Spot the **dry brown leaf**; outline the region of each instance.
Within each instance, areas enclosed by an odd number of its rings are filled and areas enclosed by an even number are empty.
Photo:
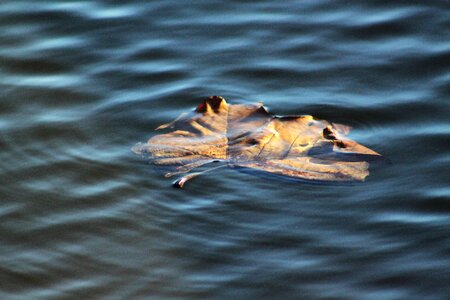
[[[146,144],[137,144],[132,150],[140,154],[147,153],[155,165],[168,167],[170,171],[165,177],[189,172],[198,167],[214,161],[222,161],[229,165],[250,168],[305,180],[334,182],[363,181],[369,174],[369,161],[382,157],[378,153],[345,137],[350,132],[350,127],[315,119],[310,115],[280,117],[271,115],[262,104],[250,105],[240,104],[230,105],[222,97],[212,96],[202,102],[193,112],[183,114],[173,122],[159,126],[157,129],[169,129],[173,131],[151,137]],[[175,185],[181,188],[186,181],[201,173],[191,173],[176,181]]]

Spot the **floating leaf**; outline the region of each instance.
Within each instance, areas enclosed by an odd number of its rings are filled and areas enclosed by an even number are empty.
[[[170,132],[154,136],[144,144],[137,144],[133,149],[134,153],[148,154],[153,164],[166,167],[169,171],[165,177],[187,173],[196,168],[215,161],[221,161],[230,166],[245,167],[305,180],[333,182],[362,181],[369,175],[369,162],[382,156],[378,153],[345,137],[350,132],[350,127],[321,120],[317,120],[308,115],[298,116],[272,116],[262,104],[228,104],[222,97],[212,96],[200,103],[193,112],[183,114],[173,122],[159,126],[157,130],[170,129]],[[173,184],[181,188],[185,182],[202,173],[191,173],[181,178]]]

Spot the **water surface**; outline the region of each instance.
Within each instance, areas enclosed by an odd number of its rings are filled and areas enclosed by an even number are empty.
[[[373,1],[197,1],[191,4],[184,1],[5,1],[0,2],[0,237],[0,299],[218,299],[448,299],[450,292],[450,151],[448,145],[450,134],[450,8],[447,1],[428,1],[421,3]],[[183,191],[171,188],[169,181],[129,150],[136,142],[148,140],[157,126],[196,106],[205,96],[220,95],[232,103],[264,102],[274,114],[307,114],[355,127],[350,137],[391,159],[392,165],[374,169],[365,184],[346,186],[313,185],[257,176],[225,168],[191,181]]]

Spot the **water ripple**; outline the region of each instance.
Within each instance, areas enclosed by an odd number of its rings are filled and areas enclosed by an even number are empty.
[[[448,299],[449,239],[449,121],[449,16],[446,1],[428,1],[423,3],[372,1],[361,3],[334,1],[242,1],[185,3],[177,0],[121,3],[96,1],[3,1],[0,6],[0,193],[1,197],[0,299],[96,298],[121,299],[161,298],[206,299],[296,298]],[[351,137],[383,154],[391,163],[371,168],[371,174],[365,184],[348,186],[308,185],[226,168],[191,181],[184,191],[172,189],[168,180],[130,151],[131,146],[152,136],[154,128],[195,107],[207,95],[223,95],[230,103],[264,102],[276,115],[305,114],[352,126]]]

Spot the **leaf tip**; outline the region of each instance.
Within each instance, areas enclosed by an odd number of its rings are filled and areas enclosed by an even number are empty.
[[[155,129],[155,130],[159,130],[167,128],[171,126],[173,124],[171,123],[165,123],[167,124],[163,124],[159,126],[156,128]]]
[[[145,148],[143,143],[139,142],[135,144],[131,149],[131,151],[138,155],[140,155],[144,153],[145,152]]]
[[[180,189],[183,188],[184,184],[186,183],[187,179],[186,177],[182,177],[178,179],[173,182],[172,185],[173,187],[180,188]]]
[[[227,104],[226,100],[223,97],[219,96],[211,96],[201,102],[197,107],[195,111],[198,113],[204,113],[208,112],[212,110],[212,111],[216,112],[224,108]]]

